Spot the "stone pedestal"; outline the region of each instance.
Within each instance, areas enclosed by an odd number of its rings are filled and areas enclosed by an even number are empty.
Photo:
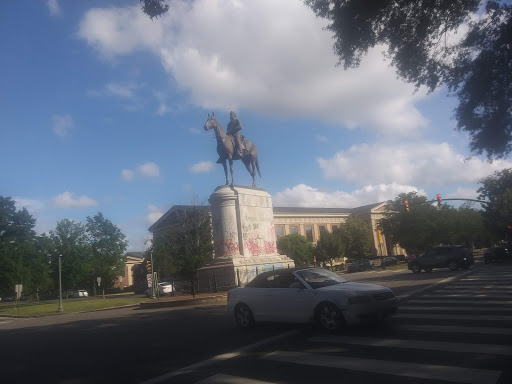
[[[294,267],[293,260],[277,253],[276,240],[271,196],[264,190],[258,188],[221,186],[214,191],[209,200],[211,206],[214,249],[215,253],[213,262],[204,267],[197,270],[198,292],[211,291],[214,287],[223,288],[231,287],[239,285],[243,286],[261,272],[274,269]]]

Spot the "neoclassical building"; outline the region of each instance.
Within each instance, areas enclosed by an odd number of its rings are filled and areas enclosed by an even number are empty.
[[[375,256],[391,256],[395,255],[406,254],[404,250],[398,245],[389,243],[381,232],[377,228],[379,220],[384,217],[387,211],[386,202],[382,202],[355,208],[319,208],[297,207],[273,207],[274,223],[276,238],[290,234],[299,234],[305,237],[309,241],[315,245],[323,231],[331,232],[341,224],[344,223],[349,216],[353,215],[358,217],[365,221],[372,228],[375,252]],[[169,209],[166,213],[148,229],[153,234],[154,238],[168,231],[172,231],[175,224],[176,215],[179,210],[191,209],[195,206],[187,205],[175,205]],[[198,208],[210,214],[210,206],[199,206]]]

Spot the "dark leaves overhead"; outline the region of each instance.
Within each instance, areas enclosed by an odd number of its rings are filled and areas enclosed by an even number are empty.
[[[317,15],[330,21],[326,29],[333,33],[335,54],[339,57],[339,64],[346,68],[357,67],[369,49],[381,45],[387,48],[386,54],[400,77],[416,86],[426,86],[431,91],[444,83],[459,100],[459,104],[455,111],[458,129],[469,133],[471,140],[470,147],[474,154],[486,154],[489,159],[504,157],[512,151],[512,8],[510,1],[460,0],[303,0]],[[466,25],[467,32],[456,46],[448,44],[449,36],[461,31],[461,25]],[[483,13],[475,20],[470,18],[474,12]]]
[[[165,0],[139,0],[142,4],[142,9],[144,13],[148,15],[151,19],[156,18],[166,13],[169,9],[169,5],[165,3]]]

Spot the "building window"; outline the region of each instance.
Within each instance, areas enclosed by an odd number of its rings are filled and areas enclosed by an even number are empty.
[[[306,237],[309,242],[313,242],[313,235],[312,226],[310,225],[306,225],[305,227],[306,233]]]
[[[275,226],[275,228],[276,238],[279,239],[280,237],[284,236],[284,227],[282,226]]]
[[[331,227],[333,232],[338,229],[338,225],[332,225]]]
[[[298,234],[298,226],[290,226],[290,233],[293,234]]]
[[[320,236],[326,232],[326,226],[324,225],[319,225],[319,228]]]

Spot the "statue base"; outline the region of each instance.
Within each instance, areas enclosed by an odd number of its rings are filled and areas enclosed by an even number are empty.
[[[244,286],[261,272],[283,268],[291,268],[295,266],[293,260],[277,253],[271,196],[265,190],[257,188],[221,186],[216,189],[210,198],[215,256],[212,262],[196,271],[198,292],[208,292],[227,289],[238,286]]]

